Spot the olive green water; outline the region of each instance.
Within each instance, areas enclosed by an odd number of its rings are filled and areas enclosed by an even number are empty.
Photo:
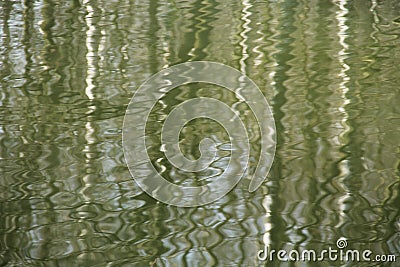
[[[54,0],[20,1],[1,0],[0,7],[0,266],[262,266],[266,263],[257,259],[257,252],[267,244],[274,249],[326,249],[344,236],[350,249],[370,249],[375,254],[397,254],[397,263],[374,263],[312,262],[286,263],[275,261],[267,266],[400,266],[400,257],[400,2],[396,0],[320,1],[313,0],[241,1],[206,0],[200,1],[127,1],[58,1]],[[124,161],[121,139],[123,115],[133,93],[144,80],[163,68],[179,63],[194,60],[217,61],[233,67],[248,75],[262,90],[272,107],[277,127],[277,152],[268,180],[254,193],[248,193],[246,181],[241,183],[227,196],[207,206],[196,208],[178,208],[159,203],[141,191],[131,177]],[[155,112],[147,131],[150,139],[158,137],[159,125],[169,110],[184,100],[201,96],[211,96],[231,104],[236,99],[222,89],[195,85],[181,88],[167,95]],[[224,129],[202,119],[188,123],[183,132],[183,152],[198,158],[197,142],[208,135],[226,142]],[[169,178],[178,182],[202,182],[222,171],[216,168],[203,177],[187,176],[173,171],[155,143],[148,152]],[[246,125],[255,131],[250,134],[253,162],[257,161],[259,145],[256,122],[249,117]],[[245,113],[246,106],[237,108]]]

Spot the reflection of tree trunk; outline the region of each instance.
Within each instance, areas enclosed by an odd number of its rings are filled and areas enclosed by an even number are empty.
[[[10,41],[11,41],[9,25],[10,14],[12,9],[12,3],[8,1],[2,1],[2,23],[0,23],[3,28],[3,32],[1,40],[1,45],[6,48],[2,51],[1,58],[2,63],[0,66],[1,70],[0,74],[1,80],[0,80],[2,88],[7,88],[8,86],[5,78],[11,74],[10,53],[9,55],[10,49]],[[5,95],[5,99],[10,99],[7,90],[4,90]]]
[[[340,125],[343,130],[335,135],[338,135],[340,146],[344,147],[348,145],[345,135],[349,132],[348,115],[346,109],[346,105],[350,102],[347,98],[347,93],[350,91],[347,85],[350,79],[347,74],[349,67],[345,61],[347,57],[348,49],[348,45],[345,40],[346,39],[348,26],[346,25],[347,17],[349,12],[346,6],[348,0],[340,0],[338,3],[338,10],[336,13],[336,18],[338,26],[338,30],[337,34],[339,41],[339,47],[340,49],[337,56],[338,62],[341,68],[338,76],[341,80],[336,90],[339,94],[339,96],[343,101],[337,109],[341,114]],[[346,220],[345,210],[346,212],[346,203],[349,197],[347,192],[344,192],[343,195],[339,197],[338,201],[339,207],[339,220],[337,228],[341,229],[344,225]],[[351,174],[348,168],[348,162],[344,157],[339,163],[340,177],[337,182],[343,186],[344,191],[349,189],[343,184],[343,181],[351,176]],[[341,151],[344,152],[342,147]]]
[[[89,104],[87,114],[87,121],[85,124],[85,141],[86,141],[83,152],[85,153],[85,171],[87,174],[83,176],[82,183],[83,186],[81,192],[86,192],[90,190],[90,188],[96,186],[96,181],[93,181],[94,178],[91,170],[95,169],[96,161],[92,159],[94,154],[96,154],[96,146],[97,140],[93,114],[96,112],[96,106],[93,101],[95,100],[95,88],[94,81],[98,71],[97,68],[97,40],[94,38],[99,31],[96,27],[95,23],[93,20],[95,16],[94,9],[90,2],[85,0],[83,4],[87,12],[85,17],[86,27],[86,64],[87,62],[86,71],[86,83],[85,94],[89,101]],[[90,196],[87,196],[83,193],[82,196],[87,202],[91,202]]]
[[[158,52],[158,48],[160,44],[160,41],[158,37],[158,32],[160,28],[158,21],[158,8],[159,6],[158,1],[160,0],[153,0],[149,1],[148,13],[150,22],[149,24],[148,31],[148,40],[147,46],[149,50],[149,56],[150,72],[154,74],[159,71],[159,66],[158,62],[162,59],[158,58],[161,56]]]
[[[189,31],[184,33],[183,36],[182,41],[178,49],[178,57],[180,62],[185,62],[189,60],[201,60],[205,59],[208,55],[205,50],[210,43],[210,34],[213,28],[209,23],[215,20],[214,16],[216,12],[215,8],[218,4],[213,1],[205,0],[195,0],[191,6],[189,10],[190,17],[189,21],[192,23],[188,27]]]
[[[249,0],[243,0],[242,3],[241,17],[242,25],[242,31],[240,32],[240,36],[242,40],[240,41],[239,45],[241,48],[241,56],[239,61],[240,69],[239,69],[243,74],[248,75],[246,71],[246,61],[249,57],[249,50],[248,52],[249,46],[248,44],[249,40],[248,33],[253,29],[250,27],[251,17],[250,17],[252,14],[249,9],[253,6],[252,5]]]
[[[1,42],[2,50],[0,56],[1,63],[0,68],[0,79],[2,98],[1,106],[13,106],[15,103],[10,103],[14,98],[13,94],[15,90],[9,90],[9,85],[6,79],[11,73],[10,50],[11,50],[10,45],[11,40],[10,33],[10,26],[9,21],[12,8],[12,3],[8,1],[2,1],[1,4],[2,11],[0,25],[2,28]],[[1,222],[0,247],[2,251],[0,255],[0,264],[6,264],[12,260],[15,256],[10,250],[12,251],[12,243],[2,236],[7,230],[12,233],[16,230],[10,231],[12,229],[6,229],[7,221],[5,221],[16,216],[5,213],[6,207],[2,202],[1,205],[0,218]],[[3,144],[8,137],[13,135],[2,125],[0,125],[1,134],[0,135],[0,158],[3,160],[7,160],[14,152],[6,148]],[[12,191],[13,189],[13,184],[10,184],[9,180],[11,180],[6,173],[3,173],[3,165],[1,171],[1,176],[5,176],[0,178],[0,184],[1,190],[6,189]],[[1,191],[1,200],[5,199],[4,193]],[[23,153],[18,153],[18,157],[24,157]],[[24,244],[16,244],[22,246]]]
[[[29,71],[34,68],[32,60],[33,55],[30,51],[32,47],[31,40],[33,40],[35,36],[34,35],[34,12],[32,2],[26,0],[25,4],[24,17],[24,32],[22,40],[24,47],[25,58],[26,62],[25,71],[26,86],[22,87],[29,90],[33,86],[37,87],[37,84],[33,85],[32,73]]]
[[[282,213],[285,204],[288,205],[292,202],[288,198],[289,195],[284,195],[286,198],[281,195],[283,190],[287,189],[292,186],[289,184],[282,188],[279,179],[288,178],[284,176],[284,165],[285,157],[281,152],[285,149],[283,144],[287,143],[287,138],[284,133],[286,127],[283,123],[285,117],[289,115],[285,109],[286,104],[288,100],[286,96],[287,89],[284,83],[288,78],[287,73],[291,68],[288,56],[293,49],[293,40],[290,36],[295,30],[292,19],[295,15],[297,4],[282,6],[284,13],[279,7],[272,6],[269,12],[271,19],[266,22],[270,27],[268,35],[273,37],[274,42],[273,47],[279,47],[279,50],[275,53],[273,58],[271,57],[272,62],[271,79],[275,94],[271,102],[276,124],[277,136],[277,150],[270,176],[271,180],[269,187],[270,191],[268,195],[264,200],[264,205],[267,209],[267,222],[265,226],[264,242],[274,249],[278,249],[290,238],[286,235],[288,219]],[[280,23],[276,26],[270,22]],[[284,27],[281,26],[285,23]]]

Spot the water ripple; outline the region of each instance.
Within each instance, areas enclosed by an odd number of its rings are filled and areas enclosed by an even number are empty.
[[[259,266],[256,253],[267,243],[275,248],[326,248],[343,235],[354,248],[370,249],[377,253],[400,255],[399,176],[400,167],[399,142],[400,121],[399,98],[399,2],[394,0],[382,1],[214,1],[78,1],[64,3],[53,1],[2,1],[0,11],[0,245],[0,266]],[[246,191],[249,181],[242,182],[228,195],[212,204],[197,208],[178,208],[159,203],[142,192],[130,177],[122,152],[121,129],[126,106],[135,89],[149,76],[164,67],[190,60],[215,60],[242,70],[254,80],[273,106],[278,134],[277,155],[268,181],[252,194]],[[168,179],[183,183],[207,183],[222,171],[229,157],[229,141],[224,130],[215,124],[199,120],[186,125],[182,133],[183,149],[189,156],[198,157],[197,142],[206,134],[218,143],[220,151],[211,169],[196,176],[184,174],[174,169],[163,157],[159,142],[160,124],[173,107],[187,99],[211,95],[236,109],[249,130],[253,150],[258,151],[260,137],[255,118],[248,114],[248,106],[222,88],[194,84],[180,87],[155,106],[148,127],[149,148],[157,166]],[[256,152],[250,156],[254,162],[260,156]]]

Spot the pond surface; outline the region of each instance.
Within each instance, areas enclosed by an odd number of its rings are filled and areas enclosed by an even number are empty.
[[[0,7],[0,266],[262,266],[266,263],[257,259],[257,252],[267,244],[274,249],[329,249],[342,237],[347,239],[349,249],[370,250],[375,254],[397,254],[397,262],[386,266],[399,266],[400,234],[400,2],[396,0],[319,1],[315,0],[238,1],[208,0],[174,1],[84,0],[65,1],[51,0],[19,1],[3,0]],[[271,105],[277,128],[277,151],[268,180],[254,193],[247,192],[248,182],[242,181],[227,195],[214,203],[195,208],[180,208],[157,202],[141,190],[133,180],[125,163],[121,140],[122,124],[127,105],[139,85],[156,72],[178,63],[198,60],[220,61],[245,73],[258,85]],[[212,97],[233,105],[244,114],[248,108],[221,88],[195,84],[178,88],[155,107],[148,129],[149,139],[158,141],[159,125],[171,109],[185,100],[202,96]],[[199,118],[187,124],[182,132],[182,149],[188,156],[199,157],[198,142],[207,136],[219,141],[222,148],[228,140],[223,127]],[[217,168],[194,177],[174,171],[155,142],[148,149],[159,169],[177,183],[201,184],[221,171]],[[250,115],[245,123],[251,130],[252,163],[258,160],[260,139],[254,119]],[[301,262],[302,266],[322,266],[321,263]],[[347,266],[373,266],[365,263],[347,263]],[[219,156],[222,163],[229,155],[221,152]],[[275,266],[296,266],[275,261]],[[346,263],[330,262],[329,266],[340,266]]]

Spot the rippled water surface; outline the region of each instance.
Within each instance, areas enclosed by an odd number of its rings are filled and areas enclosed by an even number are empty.
[[[230,1],[218,0],[146,1],[110,0],[88,1],[84,0],[68,1],[49,0],[21,1],[2,0],[0,7],[0,266],[264,266],[257,258],[257,253],[266,244],[275,249],[326,249],[342,237],[346,238],[350,248],[369,249],[376,254],[397,254],[397,262],[386,266],[400,266],[400,246],[400,2],[396,0],[324,0]],[[246,181],[242,182],[228,195],[214,203],[199,208],[179,208],[159,203],[140,190],[131,177],[124,160],[121,138],[122,123],[126,107],[138,86],[159,70],[181,62],[207,60],[224,63],[245,73],[259,86],[271,105],[275,117],[277,132],[277,152],[268,180],[255,193],[248,193]],[[259,138],[256,122],[234,95],[219,87],[194,84],[177,88],[154,107],[148,126],[149,152],[157,168],[175,183],[199,185],[218,175],[226,160],[229,141],[223,128],[204,119],[193,120],[182,131],[182,151],[189,157],[199,157],[197,146],[202,138],[209,137],[219,145],[218,164],[196,176],[181,173],[170,166],[159,148],[159,130],[166,115],[182,101],[202,96],[210,96],[235,106],[249,128],[253,163],[259,157]],[[340,266],[340,262],[320,263],[303,262],[297,266]],[[382,266],[381,263],[348,263],[347,266]],[[276,266],[296,266],[275,262]]]

